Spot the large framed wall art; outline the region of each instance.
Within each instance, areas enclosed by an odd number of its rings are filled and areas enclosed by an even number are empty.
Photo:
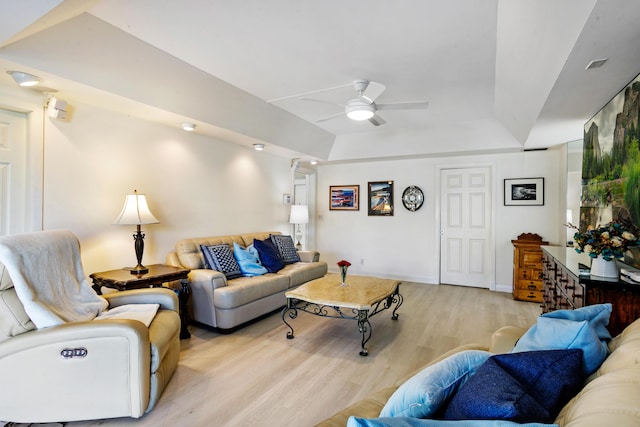
[[[330,186],[330,210],[340,210],[355,211],[359,210],[359,185],[339,185],[337,186]]]
[[[393,216],[394,212],[393,191],[394,181],[377,181],[368,183],[368,216]]]
[[[584,125],[582,180],[579,227],[581,231],[613,221],[629,222],[636,227],[640,226],[640,151],[639,147],[640,93],[640,75],[629,83],[610,101]],[[626,253],[625,262],[640,267],[640,251],[634,249]]]

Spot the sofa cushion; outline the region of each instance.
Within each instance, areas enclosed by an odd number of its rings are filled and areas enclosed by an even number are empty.
[[[288,290],[289,279],[285,276],[281,276],[276,274],[267,274],[262,276],[252,277],[240,277],[229,282],[227,286],[216,289],[213,295],[213,302],[215,307],[221,309],[231,309],[253,302],[280,292]],[[286,299],[283,295],[282,300],[282,305],[286,305]]]
[[[233,246],[233,253],[236,260],[237,261],[243,276],[251,277],[254,276],[258,276],[268,273],[267,269],[260,263],[258,253],[254,246],[251,245],[245,249],[234,241]]]
[[[461,386],[448,405],[444,414],[445,419],[454,420],[477,419],[500,419],[518,422],[552,422],[562,406],[578,392],[582,385],[582,350],[577,349],[526,352],[495,355],[488,359],[466,383]]]
[[[297,262],[300,262],[300,258],[297,252],[295,245],[291,236],[287,235],[271,235],[270,237],[285,264],[289,264]]]
[[[490,357],[491,353],[479,350],[467,350],[455,354],[435,364],[428,366],[400,386],[387,402],[380,413],[380,417],[404,417],[427,418],[432,417],[457,389],[463,383]]]
[[[596,371],[608,355],[608,348],[605,342],[601,341],[596,332],[587,320],[578,321],[550,318],[541,316],[535,325],[530,328],[520,339],[514,348],[513,353],[525,351],[561,349],[583,349],[583,366],[584,372],[587,376]]]
[[[253,243],[259,254],[259,257],[263,266],[271,273],[275,273],[284,268],[285,264],[270,238],[263,240],[254,239]]]
[[[218,244],[216,245],[202,245],[201,249],[205,259],[205,268],[216,270],[224,274],[228,280],[242,276],[242,273],[239,266],[232,253],[228,244]]]
[[[347,427],[555,427],[559,427],[555,424],[531,423],[522,424],[509,421],[497,420],[474,420],[454,421],[410,418],[406,417],[391,417],[372,419],[361,418],[352,416],[347,423]]]
[[[319,261],[310,263],[302,262],[287,265],[276,274],[288,276],[290,281],[289,287],[293,288],[312,280],[322,277],[327,274],[328,268],[327,263],[323,261]]]

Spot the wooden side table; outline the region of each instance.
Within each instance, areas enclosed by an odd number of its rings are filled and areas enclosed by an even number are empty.
[[[102,286],[119,290],[120,291],[152,287],[162,287],[164,283],[179,280],[182,286],[182,290],[175,290],[178,295],[181,326],[180,338],[185,339],[191,336],[188,330],[188,316],[187,303],[190,295],[190,291],[188,283],[188,275],[191,270],[162,264],[148,265],[149,271],[144,274],[132,274],[130,270],[120,269],[94,273],[89,276],[93,283],[92,288],[100,295]]]

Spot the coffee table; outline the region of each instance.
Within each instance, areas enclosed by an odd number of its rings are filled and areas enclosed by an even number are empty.
[[[399,292],[400,281],[370,277],[348,275],[345,286],[341,286],[340,276],[336,274],[329,274],[321,278],[310,281],[293,290],[286,292],[287,303],[282,312],[282,320],[290,330],[286,335],[288,339],[294,339],[294,331],[292,326],[288,323],[286,318],[295,319],[299,310],[322,317],[349,319],[357,321],[359,331],[362,335],[360,356],[368,356],[366,345],[371,336],[372,330],[369,320],[374,315],[395,305],[391,318],[396,321],[398,317],[397,311],[403,301],[403,297]]]

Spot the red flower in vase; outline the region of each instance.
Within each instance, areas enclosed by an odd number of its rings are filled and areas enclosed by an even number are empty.
[[[350,262],[345,260],[342,260],[337,263],[337,265],[340,267],[347,267],[351,266],[351,264]]]

